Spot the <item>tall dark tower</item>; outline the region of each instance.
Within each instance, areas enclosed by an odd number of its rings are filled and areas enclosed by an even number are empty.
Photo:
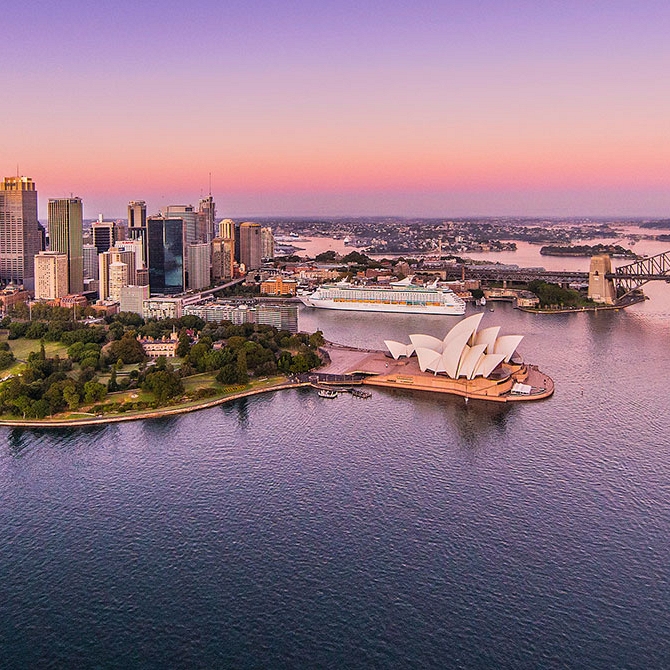
[[[41,234],[37,216],[37,194],[34,183],[31,178],[20,176],[5,178],[0,184],[0,282],[7,283],[22,284],[29,290],[34,290],[34,257],[42,248]]]
[[[68,290],[70,294],[82,293],[84,288],[83,283],[83,207],[81,199],[77,197],[50,199],[48,203],[48,214],[50,246],[51,250],[66,254],[68,258]]]
[[[148,265],[147,234],[147,222],[146,205],[145,201],[130,201],[128,205],[128,235],[131,240],[138,239],[142,241],[142,254],[144,264]]]
[[[184,256],[183,223],[182,219],[158,216],[147,218],[147,239],[149,282],[151,294],[170,295],[184,292]]]

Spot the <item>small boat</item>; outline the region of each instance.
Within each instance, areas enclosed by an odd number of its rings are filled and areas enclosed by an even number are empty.
[[[352,388],[351,393],[354,397],[363,398],[369,398],[372,396],[371,392],[363,390],[357,389],[353,389]]]
[[[318,391],[318,396],[322,398],[326,398],[331,399],[336,398],[338,395],[337,391],[328,389],[322,389]]]

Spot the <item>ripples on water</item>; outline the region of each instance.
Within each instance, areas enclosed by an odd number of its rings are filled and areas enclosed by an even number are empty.
[[[502,324],[505,333],[525,333],[522,352],[556,379],[556,396],[545,402],[508,406],[412,393],[375,391],[369,401],[343,396],[331,401],[304,389],[257,397],[181,417],[71,431],[2,430],[0,458],[0,644],[7,667],[448,667],[663,668],[670,658],[669,441],[666,383],[668,326],[644,305],[636,312],[533,317],[502,306],[485,316],[486,325]],[[301,327],[310,330],[316,321],[331,340],[372,342],[420,331],[443,335],[444,320],[366,319],[307,313]]]

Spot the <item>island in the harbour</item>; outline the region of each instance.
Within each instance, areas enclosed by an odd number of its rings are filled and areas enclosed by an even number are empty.
[[[540,250],[540,255],[551,256],[580,257],[588,257],[605,254],[615,257],[630,258],[634,259],[638,257],[633,250],[624,248],[620,245],[610,244],[597,244],[595,245],[550,245],[542,246]]]

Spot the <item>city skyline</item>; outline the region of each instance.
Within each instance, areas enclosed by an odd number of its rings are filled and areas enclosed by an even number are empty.
[[[670,109],[667,81],[669,7],[657,1],[570,2],[456,3],[343,2],[315,5],[302,2],[219,3],[198,0],[187,7],[168,0],[154,9],[125,2],[85,4],[79,0],[56,5],[39,1],[5,9],[6,38],[0,48],[5,66],[5,85],[12,102],[0,112],[5,129],[0,146],[4,177],[16,172],[33,178],[39,193],[39,219],[45,221],[48,198],[81,197],[87,217],[125,218],[129,200],[146,200],[149,214],[175,202],[194,204],[211,191],[223,217],[382,215],[417,216],[667,216],[670,211],[670,162],[666,127]]]

